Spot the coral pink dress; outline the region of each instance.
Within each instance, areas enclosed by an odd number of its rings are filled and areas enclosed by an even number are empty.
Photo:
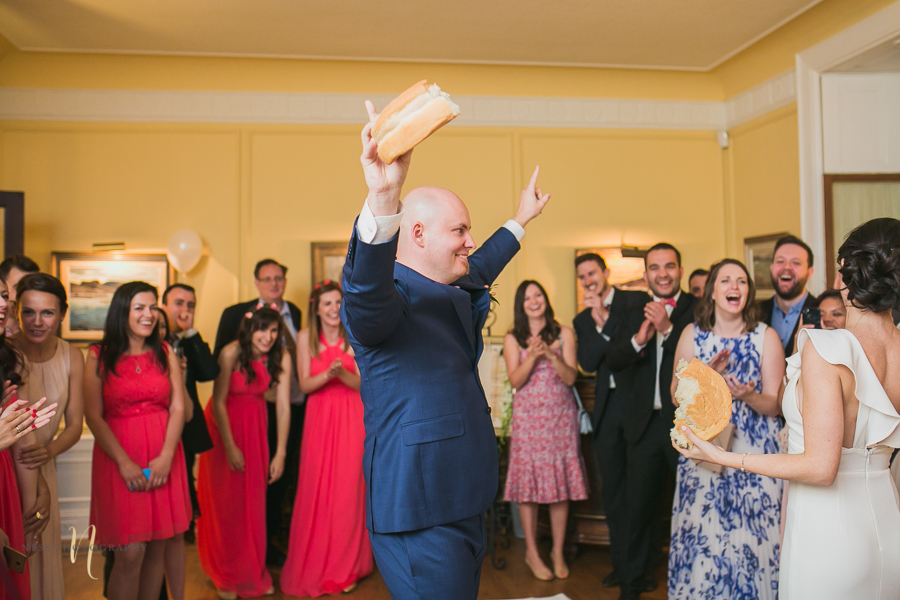
[[[202,567],[218,589],[237,593],[240,597],[256,597],[264,595],[272,586],[272,579],[265,567],[266,549],[266,492],[268,483],[269,455],[267,432],[268,419],[265,395],[271,379],[263,361],[251,362],[256,376],[248,385],[245,371],[234,371],[231,376],[226,408],[234,442],[244,455],[245,471],[231,471],[226,451],[213,411],[213,400],[208,403],[205,413],[208,428],[214,445],[213,449],[200,455],[197,491],[201,515],[197,522],[198,551]]]
[[[23,528],[23,520],[16,473],[10,450],[0,451],[0,528],[5,532],[9,539],[9,546],[15,550],[25,553],[25,538]],[[21,576],[11,570],[7,571],[14,588],[23,599],[31,598],[29,569],[27,564],[24,572]],[[11,597],[7,592],[4,578],[0,578],[0,600]]]
[[[372,549],[365,525],[365,485],[362,466],[365,432],[360,393],[334,378],[308,397],[297,494],[292,521],[289,551],[281,576],[281,588],[286,595],[312,597],[338,593],[371,572],[373,567]],[[355,359],[343,350],[343,341],[329,347],[322,336],[321,341],[325,348],[318,357],[311,357],[310,374],[314,376],[325,371],[337,357],[348,371],[355,371]]]
[[[504,498],[509,501],[547,504],[568,500],[583,500],[587,498],[589,488],[584,461],[580,451],[578,412],[572,389],[563,382],[550,361],[542,358],[536,362],[526,383],[516,391],[513,402],[509,464]],[[527,350],[520,348],[520,365],[528,355]],[[562,355],[561,347],[554,350],[555,354]]]
[[[117,464],[96,443],[93,450],[90,522],[96,526],[96,545],[121,545],[170,538],[187,530],[192,514],[188,491],[183,451],[180,440],[173,456],[167,482],[160,487],[144,492],[131,492],[121,475]],[[102,372],[103,418],[128,456],[143,469],[162,452],[168,420],[171,385],[168,374],[161,368],[152,351],[137,356],[123,355],[116,366],[116,374]],[[90,351],[97,357],[98,349],[95,345]]]

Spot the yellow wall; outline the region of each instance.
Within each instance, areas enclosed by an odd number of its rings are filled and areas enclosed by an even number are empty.
[[[726,98],[730,98],[788,70],[794,68],[797,54],[835,35],[893,3],[898,0],[825,0],[709,72],[721,83]]]
[[[395,94],[422,78],[435,81],[452,94],[475,95],[628,98],[720,101],[725,99],[718,79],[707,73],[644,70],[378,62],[296,60],[257,58],[232,58],[14,52],[0,59],[0,87],[132,89],[157,89],[297,92],[376,93]]]
[[[731,138],[725,161],[727,226],[729,235],[728,248],[732,256],[743,258],[743,238],[787,231],[800,236],[799,160],[797,111],[795,103],[733,129],[730,133]]]
[[[210,255],[185,279],[199,288],[198,327],[212,339],[221,309],[235,301],[254,297],[251,266],[261,257],[272,256],[290,266],[287,296],[303,307],[310,288],[310,241],[345,240],[366,194],[358,160],[359,134],[354,126],[256,126],[76,124],[28,124],[0,123],[0,188],[26,191],[26,252],[47,268],[51,251],[86,251],[96,242],[125,241],[128,250],[161,250],[172,231],[181,228],[195,229],[204,239]],[[431,138],[415,152],[407,189],[427,183],[455,190],[469,205],[477,241],[481,241],[515,213],[519,193],[536,163],[542,166],[540,185],[554,195],[546,214],[529,227],[524,250],[500,280],[498,326],[504,330],[511,321],[514,288],[522,278],[537,278],[546,284],[560,319],[569,322],[575,313],[573,260],[575,247],[628,244],[647,245],[664,239],[681,247],[687,268],[707,264],[724,253],[721,154],[712,133],[682,132],[543,130],[518,128],[451,128]]]
[[[211,342],[220,310],[234,301],[254,297],[251,269],[257,259],[270,255],[290,265],[288,297],[304,307],[309,288],[310,241],[345,240],[366,192],[358,164],[359,136],[356,126],[157,124],[84,124],[0,122],[0,188],[26,191],[26,251],[46,267],[52,250],[85,251],[95,242],[125,241],[129,250],[161,250],[172,231],[186,227],[200,232],[210,253],[186,279],[200,291],[199,326]],[[711,132],[448,127],[416,150],[408,186],[431,184],[451,188],[468,202],[479,241],[512,215],[521,188],[536,162],[542,165],[541,185],[555,196],[545,216],[531,226],[522,252],[501,278],[498,329],[510,324],[514,286],[523,278],[539,278],[547,287],[561,320],[569,321],[575,312],[573,256],[576,247],[671,242],[683,250],[686,270],[706,265],[726,254],[741,257],[744,237],[800,229],[798,155],[796,106],[792,105],[731,130],[731,148],[720,151]],[[23,87],[393,93],[421,76],[436,80],[454,94],[479,95],[602,97],[722,101],[794,66],[794,55],[888,5],[890,0],[826,0],[708,74],[629,70],[179,57],[32,53],[11,50],[0,38],[0,87]]]

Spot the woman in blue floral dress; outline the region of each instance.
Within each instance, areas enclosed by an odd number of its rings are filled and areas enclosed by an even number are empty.
[[[676,494],[673,505],[668,584],[668,599],[760,599],[777,599],[782,485],[780,480],[728,468],[718,473],[681,456],[678,465]],[[781,453],[778,434],[783,427],[777,393],[785,371],[784,353],[777,333],[761,322],[753,283],[745,266],[737,260],[727,259],[713,266],[701,300],[695,312],[696,324],[686,327],[679,340],[675,360],[697,358],[722,373],[732,393],[733,400],[731,423],[735,426],[731,449],[738,453]]]

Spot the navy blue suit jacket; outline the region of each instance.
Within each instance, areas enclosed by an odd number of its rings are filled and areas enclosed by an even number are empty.
[[[470,274],[451,285],[438,283],[395,261],[399,236],[387,243],[374,245],[360,241],[354,228],[343,273],[343,299],[341,314],[360,371],[366,433],[363,469],[367,486],[367,526],[372,533],[412,531],[460,520],[483,513],[495,499],[498,482],[498,453],[490,413],[476,366],[483,347],[481,332],[490,308],[489,287],[520,247],[512,232],[502,227],[469,258]]]

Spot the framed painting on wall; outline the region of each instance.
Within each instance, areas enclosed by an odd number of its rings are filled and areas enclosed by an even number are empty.
[[[156,287],[160,295],[174,279],[174,272],[165,254],[126,254],[53,252],[51,258],[51,273],[61,280],[69,299],[69,308],[62,322],[60,335],[64,340],[87,342],[102,339],[107,312],[114,293],[121,284],[132,281],[144,281]]]
[[[342,272],[349,246],[349,242],[311,242],[311,271],[312,279],[310,289],[314,288],[316,284],[324,280],[336,281],[340,283],[342,279]]]
[[[746,264],[753,278],[757,293],[756,294],[757,300],[764,300],[774,296],[774,289],[771,283],[770,268],[773,259],[775,242],[782,237],[790,234],[786,232],[774,234],[745,238],[744,244]]]
[[[621,289],[646,291],[650,290],[643,278],[645,269],[644,262],[645,250],[627,247],[603,247],[601,248],[588,248],[576,249],[576,257],[589,253],[599,254],[604,260],[610,272],[608,283]],[[576,279],[576,311],[582,310],[584,299],[584,291]]]

